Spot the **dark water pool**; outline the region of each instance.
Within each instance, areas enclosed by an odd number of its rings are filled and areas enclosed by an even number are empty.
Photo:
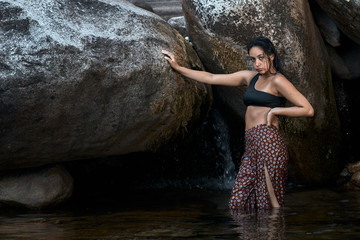
[[[16,210],[16,211],[3,210],[0,217],[0,239],[22,239],[33,240],[48,239],[52,240],[63,239],[185,239],[347,239],[360,239],[360,191],[329,189],[303,190],[291,190],[287,195],[287,204],[285,208],[279,211],[268,211],[244,214],[232,214],[226,209],[229,191],[202,191],[198,190],[154,191],[143,191],[128,193],[121,197],[99,196],[77,199],[55,210],[39,211]]]

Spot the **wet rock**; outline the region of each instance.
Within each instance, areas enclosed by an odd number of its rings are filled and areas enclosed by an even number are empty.
[[[173,71],[160,52],[164,48],[176,53],[181,64],[191,68],[202,69],[202,65],[195,52],[184,38],[159,16],[139,8],[126,1],[120,0],[47,0],[43,1],[23,0],[6,0],[0,2],[0,31],[2,35],[0,39],[0,156],[0,169],[24,168],[65,161],[114,155],[153,150],[167,143],[170,139],[186,130],[191,130],[192,123],[200,120],[208,109],[211,99],[210,91],[205,85],[188,80]]]
[[[55,167],[49,168],[36,171],[3,176],[0,181],[0,202],[11,205],[15,205],[30,208],[43,208],[61,203],[71,196],[73,189],[73,180],[69,173],[62,167],[57,166]]]
[[[328,15],[345,34],[354,41],[360,44],[360,2],[352,0],[315,0],[319,5]]]
[[[299,91],[303,93],[315,108],[315,116],[311,118],[284,118],[283,130],[288,143],[291,158],[289,173],[292,181],[303,183],[320,184],[328,183],[337,177],[340,171],[337,167],[340,142],[340,132],[339,123],[332,85],[330,65],[327,61],[328,57],[322,38],[315,24],[307,1],[248,1],[196,1],[184,0],[183,6],[189,37],[207,70],[216,73],[229,73],[248,68],[246,45],[254,37],[262,35],[269,37],[276,46],[283,63],[286,75]],[[242,91],[235,88],[223,87],[213,87],[215,100],[220,102],[230,113],[231,118],[244,119],[245,107],[241,101]]]

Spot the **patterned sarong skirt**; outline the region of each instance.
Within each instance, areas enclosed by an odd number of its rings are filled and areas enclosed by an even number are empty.
[[[271,208],[270,199],[266,184],[264,166],[267,168],[276,197],[280,206],[284,206],[284,199],[287,176],[288,153],[285,141],[276,127],[263,124],[261,124],[245,131],[245,151],[242,157],[238,174],[231,193],[229,204],[229,208],[233,210],[240,210],[263,209]]]

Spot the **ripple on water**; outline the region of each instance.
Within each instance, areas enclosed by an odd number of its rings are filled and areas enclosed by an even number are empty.
[[[106,196],[82,199],[67,204],[58,209],[45,211],[4,210],[0,216],[0,233],[1,239],[15,240],[20,239],[34,240],[45,239],[57,240],[64,239],[255,239],[358,239],[360,231],[360,192],[354,191],[339,191],[332,189],[319,189],[315,190],[293,190],[286,195],[286,207],[280,211],[260,211],[256,213],[232,213],[227,210],[228,191],[200,191],[194,190],[172,191],[152,191],[132,193],[122,197],[112,197]]]

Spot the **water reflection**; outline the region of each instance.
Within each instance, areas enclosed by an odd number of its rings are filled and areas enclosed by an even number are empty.
[[[46,211],[31,211],[21,210],[11,211],[4,209],[0,209],[0,239],[13,240],[49,240],[128,239],[216,239],[265,240],[274,239],[359,239],[360,233],[360,192],[355,190],[349,191],[341,191],[330,189],[319,189],[308,191],[303,190],[288,192],[286,199],[286,207],[277,211],[267,210],[249,213],[239,212],[230,212],[227,208],[230,191],[199,191],[189,190],[137,192],[116,197],[106,196],[101,196],[79,199],[60,208]]]
[[[57,239],[61,239],[64,235],[66,230],[59,224],[59,217],[54,218],[48,215],[44,214],[22,214],[14,216],[0,216],[0,238],[3,239],[46,239],[50,240]]]
[[[245,240],[262,239],[266,240],[285,239],[285,218],[284,211],[281,207],[276,209],[268,209],[256,211],[250,213],[241,211],[231,211],[231,215],[235,223],[238,227],[236,229],[239,234],[239,238]]]

